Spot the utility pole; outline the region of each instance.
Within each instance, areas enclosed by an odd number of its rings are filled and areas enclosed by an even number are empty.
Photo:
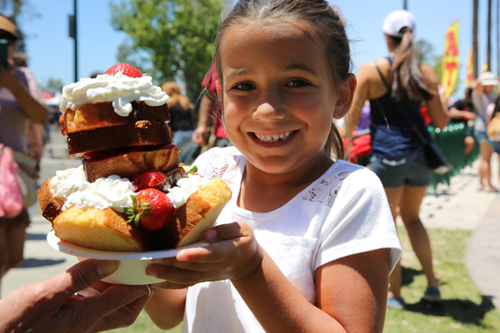
[[[408,10],[408,0],[404,0],[403,3],[403,8],[404,10]]]
[[[488,31],[487,32],[487,70],[491,72],[491,38],[492,18],[492,12],[491,14],[492,8],[492,0],[488,0],[488,10],[487,27]]]
[[[496,29],[497,45],[497,77],[500,77],[500,16],[499,18],[500,12],[500,1],[498,0],[497,1],[497,25]]]
[[[473,54],[473,59],[472,63],[473,67],[473,80],[477,79],[478,75],[478,43],[477,39],[478,33],[478,0],[473,0]]]
[[[77,0],[73,0],[74,6],[74,13],[73,15],[69,15],[69,36],[74,39],[74,82],[78,82],[78,45],[77,40],[78,42],[77,35]]]

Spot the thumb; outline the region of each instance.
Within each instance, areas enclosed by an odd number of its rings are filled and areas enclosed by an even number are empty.
[[[55,277],[58,286],[56,291],[67,293],[70,295],[91,285],[116,271],[118,269],[119,263],[115,261],[97,260],[89,259],[78,263],[67,270],[66,272]]]

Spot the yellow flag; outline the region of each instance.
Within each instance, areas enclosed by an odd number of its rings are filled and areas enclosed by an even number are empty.
[[[458,79],[459,59],[459,52],[458,54],[459,46],[459,23],[460,22],[456,21],[449,26],[446,33],[445,42],[445,52],[443,57],[442,68],[441,83],[447,87],[447,88],[444,94],[445,98],[449,97],[453,91]]]
[[[471,87],[471,84],[473,80],[473,48],[471,47],[468,53],[467,62],[467,66],[466,77],[467,75],[466,83],[466,87]]]
[[[488,64],[486,60],[482,67],[482,71],[483,73],[489,71]]]

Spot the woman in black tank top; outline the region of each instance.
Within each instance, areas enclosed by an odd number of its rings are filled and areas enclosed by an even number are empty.
[[[420,113],[420,108],[425,102],[434,127],[444,128],[448,123],[445,103],[439,92],[436,76],[430,67],[419,63],[417,52],[413,44],[413,33],[415,29],[415,17],[410,12],[399,10],[388,15],[383,24],[383,29],[389,52],[389,56],[376,61],[363,64],[357,74],[358,86],[354,96],[354,100],[346,121],[346,133],[351,133],[357,125],[364,102],[370,99],[371,113],[372,156],[370,162],[370,167],[379,177],[383,183],[394,218],[400,215],[408,232],[414,250],[422,266],[428,282],[428,287],[423,298],[429,301],[440,301],[440,296],[437,279],[434,274],[431,246],[428,235],[419,217],[420,206],[425,195],[432,171],[427,165],[423,152],[422,143],[410,129],[411,125],[416,125],[424,136],[430,139],[423,119]],[[401,296],[401,266],[397,265],[390,278],[389,307],[403,309],[405,304]]]

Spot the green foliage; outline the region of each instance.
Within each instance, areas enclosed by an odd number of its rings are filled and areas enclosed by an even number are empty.
[[[434,46],[426,40],[421,39],[415,42],[415,47],[417,48],[419,55],[419,59],[422,64],[426,64],[433,68],[434,71],[439,82],[441,80],[442,70],[442,63],[443,59],[442,55],[434,55]],[[463,80],[459,77],[455,86],[452,94],[456,94],[461,86]],[[462,64],[459,64],[459,71],[462,66]]]
[[[49,78],[44,86],[44,89],[48,91],[57,91],[61,90],[64,85],[62,80],[60,79]]]
[[[209,68],[212,60],[214,48],[214,40],[224,6],[221,0],[120,0],[120,4],[112,3],[111,8],[112,24],[115,29],[127,33],[130,37],[120,47],[118,51],[118,60],[133,65],[152,76],[159,84],[178,79],[186,83],[187,93],[192,98],[198,93],[202,79]]]

